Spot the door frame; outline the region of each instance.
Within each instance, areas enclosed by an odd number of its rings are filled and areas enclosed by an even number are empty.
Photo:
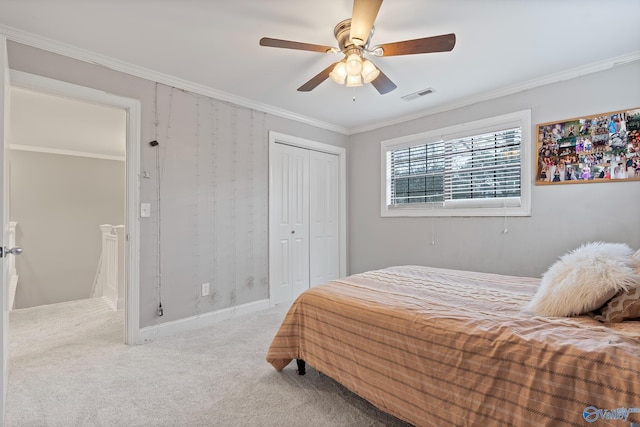
[[[273,131],[269,131],[269,153],[271,153],[275,144],[283,144],[330,154],[337,155],[339,159],[338,177],[339,181],[338,209],[339,221],[339,274],[341,278],[347,275],[347,209],[346,186],[346,149],[341,147],[315,141],[285,134]],[[274,281],[272,276],[271,263],[271,253],[269,253],[269,291],[270,307],[274,306],[271,296],[271,285]],[[272,231],[273,227],[271,215],[269,217],[269,247],[271,247],[271,239],[274,237]],[[269,155],[269,181],[271,178],[271,168],[272,166],[271,155]],[[271,212],[272,194],[269,194],[269,212]]]
[[[140,152],[141,130],[141,104],[139,100],[116,95],[95,89],[60,81],[37,75],[10,69],[10,85],[16,86],[62,96],[124,109],[127,113],[126,126],[126,186],[125,219],[125,320],[124,343],[131,345],[140,344],[139,331],[140,307],[139,284],[140,235],[138,209],[140,197]]]
[[[8,131],[10,78],[9,74],[7,40],[5,36],[0,33],[0,135],[0,187],[8,187],[8,180],[7,141]],[[0,316],[0,354],[1,360],[0,381],[2,389],[0,396],[0,425],[4,425],[5,417],[6,400],[8,384],[8,330],[9,318],[8,295],[8,270],[4,255],[0,260],[0,308],[2,312]],[[8,237],[8,207],[6,203],[8,196],[3,190],[0,196],[0,245],[4,246],[9,242],[4,239]]]

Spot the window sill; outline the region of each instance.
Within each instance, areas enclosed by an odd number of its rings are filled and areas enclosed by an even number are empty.
[[[531,216],[530,206],[485,207],[480,208],[462,207],[448,208],[442,207],[410,206],[404,207],[383,207],[381,211],[381,217],[502,217]]]

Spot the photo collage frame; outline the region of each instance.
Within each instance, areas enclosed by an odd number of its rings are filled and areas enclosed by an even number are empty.
[[[607,182],[640,180],[640,108],[636,108],[556,122],[539,124],[536,129],[537,141],[537,164],[536,185]]]

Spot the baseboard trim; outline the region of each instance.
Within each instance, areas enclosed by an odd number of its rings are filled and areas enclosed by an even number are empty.
[[[141,328],[138,335],[140,345],[161,338],[210,326],[221,321],[268,309],[270,305],[268,299],[266,299],[227,308],[194,316],[167,322],[147,327]]]

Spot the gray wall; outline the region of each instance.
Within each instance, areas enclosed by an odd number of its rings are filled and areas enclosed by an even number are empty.
[[[121,161],[108,160],[24,151],[9,150],[10,174],[10,220],[18,223],[16,234],[17,245],[25,249],[24,253],[16,259],[16,268],[19,275],[19,284],[16,292],[15,309],[88,298],[91,292],[101,250],[101,232],[98,225],[108,223],[115,225],[124,223],[125,203],[125,164]]]
[[[337,133],[206,97],[171,89],[147,80],[16,43],[9,42],[9,68],[89,87],[140,100],[142,104],[142,123],[141,170],[149,172],[150,178],[141,179],[141,201],[152,203],[152,216],[141,221],[140,300],[140,323],[142,327],[268,298],[267,270],[268,266],[268,134],[270,130],[343,147],[347,147],[348,137]],[[210,297],[199,298],[200,284],[210,282],[212,293]],[[160,289],[165,316],[155,317]],[[153,148],[147,143],[156,138],[161,144]],[[160,156],[159,174],[156,168],[156,155]],[[160,211],[158,211],[158,183],[160,187]],[[158,126],[156,127],[156,89]]]
[[[537,123],[639,106],[638,63],[498,99],[349,137],[301,123],[158,85],[158,147],[152,148],[146,143],[156,138],[154,82],[11,42],[9,44],[9,63],[11,68],[138,99],[142,102],[141,170],[150,172],[151,178],[141,180],[141,200],[152,203],[152,217],[141,221],[140,304],[140,327],[183,318],[268,297],[267,147],[269,130],[348,148],[349,273],[390,265],[410,263],[513,274],[537,276],[561,254],[583,242],[593,240],[622,241],[639,248],[640,182],[532,187],[532,217],[508,219],[509,234],[503,235],[503,218],[433,218],[437,244],[430,246],[431,218],[380,218],[379,141],[528,108],[532,109],[532,133]],[[213,290],[210,298],[198,299],[200,284],[209,281]],[[155,317],[160,280],[165,317]],[[160,175],[160,230],[158,234],[158,175]],[[156,173],[156,152],[160,155],[161,173]],[[249,156],[251,164],[242,162]]]
[[[415,264],[537,277],[543,273],[559,256],[585,242],[598,240],[627,243],[635,249],[640,248],[640,181],[578,185],[532,186],[532,213],[530,217],[508,218],[508,234],[502,234],[505,218],[381,218],[380,213],[380,141],[525,109],[532,110],[532,135],[536,124],[640,106],[640,62],[628,65],[446,112],[351,136],[349,148],[348,178],[349,184],[349,264],[351,273],[398,264]],[[431,245],[431,228],[435,229],[435,245]]]

